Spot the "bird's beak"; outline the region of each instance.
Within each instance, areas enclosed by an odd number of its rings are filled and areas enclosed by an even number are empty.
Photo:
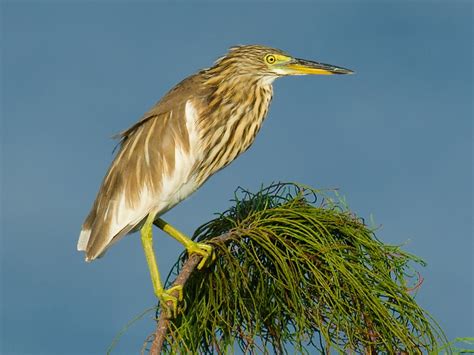
[[[328,64],[296,58],[295,58],[290,61],[282,65],[283,71],[288,75],[321,75],[344,74],[350,74],[355,73],[348,69]]]

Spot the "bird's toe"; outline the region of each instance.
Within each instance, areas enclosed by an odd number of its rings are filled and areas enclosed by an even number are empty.
[[[209,258],[212,263],[216,258],[213,247],[207,244],[203,243],[194,243],[188,247],[187,251],[189,255],[196,254],[203,256],[200,262],[197,267],[198,270],[201,270],[206,264],[209,260]]]
[[[178,306],[178,302],[182,301],[183,297],[183,287],[180,285],[174,286],[168,289],[163,291],[157,295],[164,311],[166,311],[169,318],[174,318],[177,316]]]

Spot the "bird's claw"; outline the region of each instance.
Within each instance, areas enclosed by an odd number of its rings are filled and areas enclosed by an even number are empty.
[[[161,293],[157,295],[160,301],[163,310],[166,311],[169,318],[176,318],[177,314],[178,302],[183,300],[183,285],[178,285],[170,288],[161,292]],[[177,293],[177,296],[174,295]]]
[[[203,256],[200,262],[197,267],[198,270],[201,270],[203,268],[210,258],[210,262],[213,262],[216,258],[213,247],[207,244],[203,243],[194,242],[186,248],[189,255],[196,254]]]

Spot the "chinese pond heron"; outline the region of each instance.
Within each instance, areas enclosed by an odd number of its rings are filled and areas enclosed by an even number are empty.
[[[252,145],[266,115],[272,98],[272,84],[275,79],[284,76],[314,74],[318,75],[351,74],[351,70],[327,64],[296,58],[280,50],[259,45],[234,46],[211,67],[186,78],[172,89],[134,125],[120,134],[120,147],[101,185],[93,206],[82,227],[77,248],[85,253],[86,261],[91,261],[103,255],[110,246],[129,233],[139,230],[155,293],[164,307],[171,303],[170,314],[176,315],[177,303],[182,297],[181,286],[165,290],[161,282],[152,244],[152,224],[156,225],[184,245],[188,253],[196,253],[202,256],[198,269],[214,258],[211,246],[193,241],[159,217],[198,189],[208,178],[231,162]]]

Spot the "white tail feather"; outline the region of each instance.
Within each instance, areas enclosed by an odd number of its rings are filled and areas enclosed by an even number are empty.
[[[92,230],[89,229],[85,230],[81,230],[79,238],[77,245],[77,250],[80,251],[85,251],[90,237],[91,231]]]

